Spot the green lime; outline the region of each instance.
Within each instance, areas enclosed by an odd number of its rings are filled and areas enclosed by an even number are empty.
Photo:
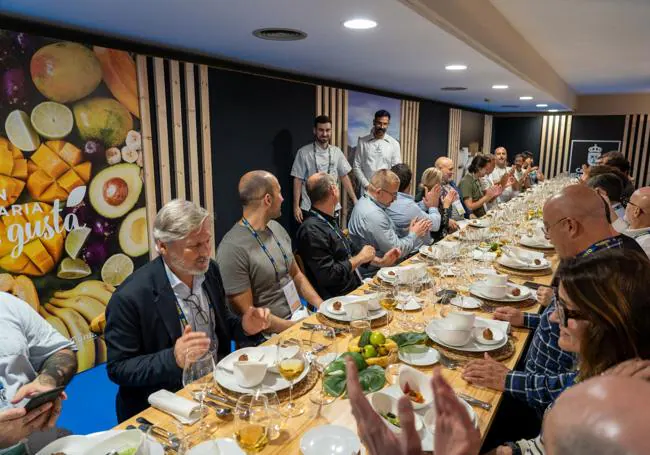
[[[362,354],[364,358],[369,358],[378,356],[377,355],[377,351],[374,346],[370,345],[366,345],[363,349],[363,353]]]
[[[384,344],[386,340],[384,334],[380,332],[372,332],[370,336],[370,343],[374,346],[378,346]]]
[[[84,261],[80,259],[64,258],[60,264],[59,269],[57,273],[57,277],[63,279],[78,279],[86,277],[91,274],[91,269]]]
[[[33,129],[29,117],[25,112],[18,110],[13,110],[7,117],[5,123],[5,130],[8,138],[13,145],[23,151],[34,151],[40,146],[40,139],[38,135]]]
[[[72,111],[66,106],[62,104],[50,101],[39,103],[32,111],[31,116],[31,123],[35,130],[42,136],[49,139],[61,139],[67,136],[72,131],[74,123]]]
[[[86,240],[91,232],[90,228],[84,226],[73,230],[67,235],[65,242],[65,249],[68,254],[72,259],[76,259]]]

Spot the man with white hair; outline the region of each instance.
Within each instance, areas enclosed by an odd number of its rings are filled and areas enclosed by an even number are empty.
[[[240,343],[251,343],[250,336],[269,328],[269,310],[251,308],[239,317],[228,310],[219,267],[210,258],[213,239],[209,212],[191,202],[177,199],[169,202],[159,211],[154,222],[153,234],[160,256],[139,269],[123,282],[111,298],[107,306],[105,337],[108,353],[107,367],[109,378],[119,386],[116,402],[117,418],[122,422],[148,407],[148,396],[157,390],[164,389],[174,392],[182,388],[182,374],[188,352],[201,355],[211,351],[219,358],[229,354],[232,339]]]

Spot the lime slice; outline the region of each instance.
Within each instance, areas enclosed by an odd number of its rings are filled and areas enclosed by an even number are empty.
[[[73,230],[67,235],[65,242],[65,249],[67,253],[72,259],[76,259],[86,240],[91,232],[90,228],[84,226]]]
[[[72,112],[68,107],[62,104],[50,101],[39,103],[32,111],[31,116],[31,123],[35,130],[42,136],[49,139],[61,139],[67,136],[72,131],[74,123]]]
[[[101,270],[101,278],[106,283],[113,286],[119,286],[134,270],[134,263],[126,254],[119,253],[112,256],[106,261]]]
[[[14,146],[23,151],[34,151],[40,146],[40,139],[36,132],[33,129],[29,117],[24,111],[14,110],[7,117],[5,124],[5,130],[8,138]]]
[[[60,264],[59,269],[57,273],[57,277],[63,279],[77,279],[86,277],[91,274],[91,269],[84,261],[80,259],[64,258]]]

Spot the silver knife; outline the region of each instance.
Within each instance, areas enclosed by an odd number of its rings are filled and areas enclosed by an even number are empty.
[[[237,403],[233,399],[215,394],[211,392],[207,392],[207,397],[211,399],[225,404],[229,406],[236,406]]]
[[[465,401],[469,404],[473,406],[477,406],[485,410],[489,410],[493,407],[492,406],[491,404],[486,402],[470,396],[463,393],[457,393],[457,396]]]

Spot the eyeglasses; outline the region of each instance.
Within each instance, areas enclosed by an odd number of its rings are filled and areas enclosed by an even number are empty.
[[[561,326],[567,328],[568,326],[568,319],[580,320],[584,320],[583,315],[579,311],[573,310],[568,309],[566,303],[562,298],[558,297],[557,302],[557,306],[558,318]]]
[[[631,202],[632,201],[628,201],[627,204],[630,205],[631,205],[637,208],[641,211],[643,212],[645,209],[636,204]]]
[[[570,217],[563,217],[551,225],[547,228],[546,226],[542,227],[542,232],[545,234],[543,235],[548,235],[551,229],[557,225],[561,222],[568,219]]]
[[[395,200],[397,198],[398,192],[391,192],[386,190],[382,188],[380,188],[380,191],[382,191],[391,195],[392,199]]]
[[[202,308],[201,304],[200,299],[196,294],[191,294],[186,298],[181,300],[190,307],[192,312],[195,316],[195,320],[200,324],[207,324],[210,322],[210,318],[206,311]]]

